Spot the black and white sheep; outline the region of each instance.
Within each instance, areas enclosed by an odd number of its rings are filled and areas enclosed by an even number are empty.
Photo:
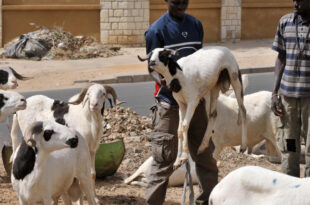
[[[310,178],[297,178],[281,173],[255,166],[246,166],[233,171],[225,177],[215,186],[210,195],[209,200],[209,205],[248,205],[252,204],[259,205],[291,205],[295,204],[302,205],[310,205],[310,197],[309,199],[310,192],[309,188],[310,182]]]
[[[242,150],[246,150],[246,111],[243,102],[243,93],[241,75],[236,60],[228,48],[222,47],[205,47],[190,55],[182,58],[175,62],[172,55],[176,55],[176,51],[163,48],[156,48],[145,58],[138,57],[141,60],[149,60],[149,66],[155,71],[162,75],[166,81],[168,87],[176,84],[179,86],[173,86],[173,96],[178,103],[179,107],[180,119],[178,130],[179,145],[178,146],[179,153],[176,162],[173,164],[175,169],[188,160],[188,132],[190,121],[199,102],[203,96],[206,100],[206,107],[208,118],[208,126],[203,140],[197,152],[200,153],[209,145],[209,141],[213,134],[213,130],[217,114],[216,107],[218,95],[220,90],[224,92],[228,90],[231,83],[235,93],[239,108],[239,114],[238,123],[242,122]]]
[[[11,134],[12,139],[18,139],[12,136],[17,136],[18,124],[23,134],[25,132],[26,128],[31,123],[35,121],[47,119],[55,120],[60,123],[77,130],[87,141],[91,157],[91,167],[93,179],[95,180],[95,157],[96,151],[99,145],[99,140],[102,134],[102,123],[103,117],[102,112],[103,104],[106,98],[106,92],[104,86],[99,84],[95,84],[85,88],[79,94],[71,98],[70,103],[61,102],[42,95],[37,95],[27,98],[27,102],[28,104],[27,109],[17,112],[13,118]],[[12,140],[13,152],[16,150],[17,141]]]
[[[13,68],[9,67],[1,67],[0,70],[0,89],[5,90],[10,89],[14,89],[18,87],[18,84],[17,79],[20,80],[26,80],[30,78],[28,77],[22,76],[22,75],[16,72]]]
[[[0,90],[0,121],[1,121],[10,115],[14,113],[19,110],[22,110],[26,108],[26,99],[20,94],[16,92]]]
[[[78,180],[79,186],[86,196],[89,204],[95,204],[95,194],[92,188],[93,187],[90,167],[91,163],[87,143],[82,137],[78,136],[77,132],[52,120],[36,121],[29,125],[25,131],[24,138],[13,155],[13,159],[11,179],[13,188],[18,194],[20,204],[33,204],[40,203],[46,205],[50,205],[53,199],[55,205],[62,195],[69,196],[68,192],[75,180]],[[65,205],[72,203],[69,197],[63,197]]]

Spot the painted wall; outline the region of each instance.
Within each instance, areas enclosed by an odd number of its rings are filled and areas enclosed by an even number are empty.
[[[2,35],[3,45],[22,34],[36,30],[36,29],[28,23],[34,23],[40,26],[47,27],[47,28],[62,27],[64,30],[69,31],[74,35],[79,35],[92,36],[99,40],[100,40],[100,0],[29,0],[25,1],[21,0],[3,0],[2,4]]]
[[[241,30],[241,40],[258,39],[273,38],[275,34],[279,19],[285,14],[293,11],[293,0],[242,0],[242,7]]]

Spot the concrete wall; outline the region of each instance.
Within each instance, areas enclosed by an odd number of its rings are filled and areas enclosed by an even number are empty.
[[[246,40],[254,39],[258,39],[273,38],[275,34],[278,22],[281,17],[282,16],[293,11],[293,0],[242,0],[242,6],[241,39]]]
[[[3,0],[2,10],[2,45],[8,42],[22,34],[38,29],[28,23],[34,23],[40,26],[50,28],[61,27],[65,30],[70,32],[74,35],[79,35],[92,36],[99,40],[100,38],[100,0],[26,0],[28,1],[20,0]]]
[[[145,30],[149,27],[149,16],[150,12],[149,5],[149,0],[101,0],[100,5],[101,5],[100,20],[100,36],[101,42],[112,45],[135,46],[144,46],[144,34]]]
[[[241,0],[222,0],[221,15],[221,40],[224,41],[236,41],[240,40],[241,34]]]

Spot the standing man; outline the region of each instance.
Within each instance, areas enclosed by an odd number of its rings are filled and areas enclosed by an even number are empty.
[[[275,68],[275,82],[272,97],[272,109],[275,115],[279,116],[281,120],[278,133],[278,145],[280,149],[282,161],[282,172],[299,178],[300,174],[299,160],[300,152],[300,136],[305,137],[306,146],[305,150],[306,164],[305,176],[310,177],[310,93],[310,8],[310,0],[293,0],[295,12],[283,16],[280,20],[272,49],[278,52]]]
[[[179,119],[178,106],[172,95],[172,90],[177,91],[179,86],[177,82],[168,89],[162,76],[161,76],[149,67],[150,73],[156,82],[154,95],[156,102],[156,106],[152,107],[154,129],[150,137],[151,140],[153,161],[151,173],[148,177],[148,185],[146,193],[146,200],[148,205],[160,205],[164,203],[169,177],[173,171],[173,164],[176,159],[178,147],[177,131]],[[203,28],[201,22],[195,18],[185,13],[188,5],[188,0],[166,0],[168,7],[168,11],[149,27],[145,34],[146,42],[146,52],[149,53],[154,49],[159,47],[164,48],[178,50],[179,54],[175,60],[193,53],[202,47],[203,35]],[[203,154],[197,155],[197,151],[205,132],[207,124],[207,118],[203,99],[198,106],[192,119],[188,133],[190,137],[189,140],[189,149],[191,156],[196,163],[196,170],[199,181],[200,193],[196,200],[196,204],[208,204],[208,199],[211,191],[218,181],[218,170],[215,161],[212,156],[214,146],[212,142]]]

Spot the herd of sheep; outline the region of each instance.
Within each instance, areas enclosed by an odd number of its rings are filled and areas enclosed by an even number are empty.
[[[102,126],[104,103],[109,95],[113,96],[114,104],[120,104],[112,87],[99,84],[94,84],[85,88],[78,94],[72,97],[66,102],[55,100],[42,95],[36,95],[26,99],[17,92],[6,90],[17,88],[17,79],[23,80],[27,79],[9,67],[0,68],[0,121],[13,114],[11,134],[13,148],[11,181],[14,189],[18,195],[20,204],[31,204],[40,203],[47,204],[57,204],[60,197],[66,205],[77,201],[82,205],[84,195],[89,204],[96,204],[98,200],[95,195],[95,157],[102,131]],[[153,52],[143,60],[147,59],[154,70],[162,74],[168,83],[178,83],[179,89],[173,93],[180,106],[180,120],[178,134],[180,151],[184,153],[176,162],[175,168],[179,167],[188,159],[187,144],[187,131],[190,120],[200,98],[205,97],[208,117],[212,119],[207,128],[202,149],[208,146],[208,141],[211,136],[215,146],[214,158],[218,159],[220,152],[224,147],[242,145],[243,151],[247,145],[249,154],[255,145],[265,139],[267,152],[272,157],[280,157],[276,142],[277,125],[278,119],[270,110],[271,92],[263,91],[244,96],[241,76],[237,63],[228,49],[220,47],[212,47],[198,53],[190,60],[185,58],[173,63],[164,62],[157,56],[166,54],[168,59],[175,54],[172,50],[160,49]],[[307,181],[257,167],[244,167],[229,173],[212,191],[209,201],[211,205],[258,204],[310,204],[310,200],[304,187]],[[134,174],[125,180],[126,184],[146,185],[146,177],[151,165],[152,157],[149,157]],[[177,174],[180,169],[176,169],[175,173],[176,177],[171,176],[169,185],[175,185],[181,183]],[[231,83],[237,97],[227,96],[219,91],[227,91]],[[196,59],[202,59],[206,56],[212,55],[212,60],[205,60],[204,64]],[[23,136],[21,144],[17,134],[19,126]],[[139,175],[144,177],[142,182],[134,181]]]

